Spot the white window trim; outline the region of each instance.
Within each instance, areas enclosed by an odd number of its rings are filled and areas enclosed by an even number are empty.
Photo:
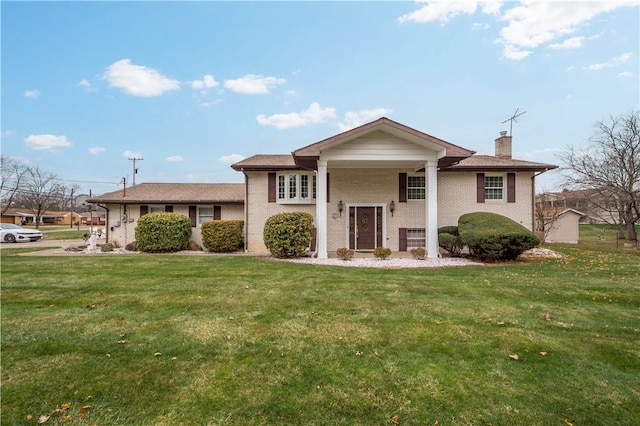
[[[316,204],[316,199],[312,196],[316,191],[314,188],[314,182],[317,186],[315,173],[310,172],[289,171],[291,172],[279,172],[276,176],[276,202],[279,204]],[[302,188],[302,180],[301,176],[307,176],[307,190],[308,198],[301,198]],[[295,176],[295,196],[291,198],[290,189],[290,176]],[[281,198],[280,185],[282,178],[284,182],[284,198]]]
[[[485,194],[485,203],[502,203],[506,202],[507,182],[507,177],[505,173],[485,173],[485,184],[484,188]],[[492,199],[486,197],[486,188],[493,188],[497,189],[499,187],[486,187],[486,177],[502,177],[502,198]]]
[[[426,198],[427,191],[426,188],[427,184],[426,175],[420,174],[407,174],[407,201],[410,202],[420,202],[424,203]],[[409,179],[412,177],[420,177],[424,178],[424,186],[420,187],[413,187],[409,185]],[[410,195],[410,189],[423,189],[424,191],[424,197],[422,198],[411,198]]]
[[[203,223],[209,220],[213,220],[215,213],[215,206],[213,205],[198,205],[197,207],[196,222],[197,226],[199,226]],[[205,209],[203,208],[210,208],[211,210],[211,219],[201,220],[201,209]]]
[[[165,205],[155,204],[151,204],[153,205],[148,205],[148,213],[163,213],[166,211],[166,207]]]

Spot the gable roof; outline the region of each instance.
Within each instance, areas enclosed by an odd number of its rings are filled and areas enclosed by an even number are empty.
[[[502,158],[485,155],[475,155],[462,160],[458,163],[445,168],[441,168],[441,171],[508,171],[546,171],[555,169],[559,166],[549,164],[539,163],[507,158]]]
[[[179,204],[194,203],[243,203],[245,196],[245,184],[241,183],[143,183],[125,189],[108,193],[89,199],[88,202],[105,204],[112,203],[129,204],[152,203],[164,204],[171,203]]]
[[[312,168],[323,150],[351,139],[363,136],[377,130],[381,130],[399,137],[428,145],[436,145],[446,150],[446,156],[439,159],[439,166],[444,167],[455,163],[474,154],[474,151],[469,150],[407,126],[392,120],[386,117],[383,117],[347,131],[296,150],[292,154],[297,164],[304,168]]]

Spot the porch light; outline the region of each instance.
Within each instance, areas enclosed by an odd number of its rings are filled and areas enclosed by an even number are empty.
[[[342,200],[340,200],[338,204],[338,210],[340,214],[340,216],[341,216],[344,209],[344,204]]]
[[[394,201],[392,200],[389,206],[390,211],[392,215],[392,218],[395,210],[395,208],[396,206]]]

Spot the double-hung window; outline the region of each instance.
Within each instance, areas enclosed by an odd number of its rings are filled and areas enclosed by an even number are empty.
[[[425,176],[407,176],[407,200],[425,200]]]
[[[290,173],[282,173],[277,175],[277,201],[280,203],[292,203],[311,204],[315,203],[316,193],[316,177],[314,173],[288,172]]]
[[[407,249],[414,248],[426,248],[426,233],[424,228],[418,228],[416,229],[407,229]]]
[[[503,175],[485,175],[484,182],[485,200],[490,201],[492,200],[503,201],[505,192],[504,187],[504,182],[505,180]]]
[[[213,220],[214,218],[214,207],[212,206],[198,206],[198,216],[197,214],[198,219],[197,224],[199,225],[207,221]]]

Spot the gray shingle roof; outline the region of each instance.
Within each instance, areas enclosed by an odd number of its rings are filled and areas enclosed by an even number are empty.
[[[480,171],[485,170],[502,170],[525,171],[541,171],[554,169],[559,167],[555,165],[533,162],[515,159],[502,158],[485,155],[474,155],[470,157],[462,160],[458,163],[452,166],[440,169],[443,171],[469,171],[476,170]]]
[[[128,188],[119,190],[93,197],[88,201],[96,203],[122,203],[126,204],[143,203],[160,203],[164,204],[171,203],[243,203],[245,196],[245,183],[143,183]]]
[[[292,155],[289,154],[279,155],[255,155],[240,161],[230,166],[235,170],[240,171],[244,169],[249,170],[269,170],[292,169],[298,168],[296,165]]]

